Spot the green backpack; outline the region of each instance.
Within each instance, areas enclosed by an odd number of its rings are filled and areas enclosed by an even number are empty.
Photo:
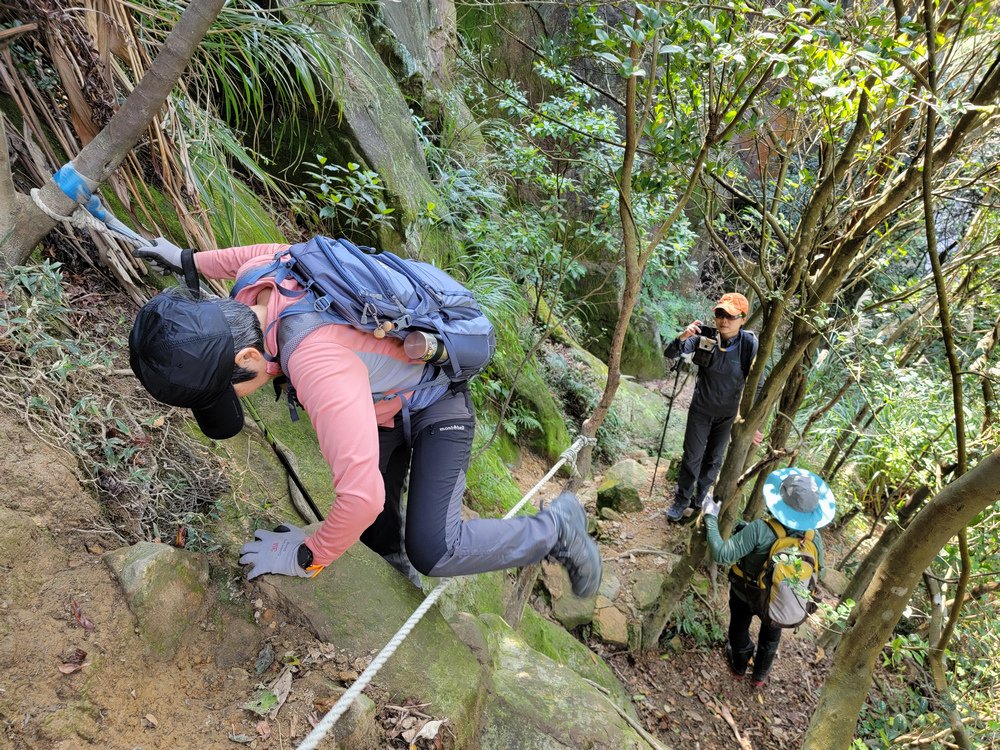
[[[789,536],[783,525],[775,519],[766,519],[777,538],[769,550],[767,561],[756,578],[748,577],[737,562],[729,571],[729,579],[750,605],[751,611],[774,626],[785,628],[797,628],[817,607],[814,595],[818,580],[818,549],[814,541],[815,530],[808,531],[801,537]]]

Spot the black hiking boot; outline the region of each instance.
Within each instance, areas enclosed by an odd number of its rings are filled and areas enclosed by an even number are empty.
[[[745,676],[750,659],[754,651],[754,646],[752,642],[748,649],[744,651],[734,653],[731,644],[727,643],[725,647],[725,654],[727,663],[734,678],[741,679]]]
[[[586,512],[573,493],[563,492],[545,508],[554,518],[558,537],[555,546],[548,555],[565,567],[571,582],[574,595],[583,598],[589,598],[598,592],[602,574],[602,561],[597,546],[587,533]]]
[[[763,649],[758,647],[753,660],[752,683],[754,687],[763,687],[770,671],[778,650],[778,644],[776,643]]]

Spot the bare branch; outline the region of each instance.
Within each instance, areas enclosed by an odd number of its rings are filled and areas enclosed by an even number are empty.
[[[9,155],[9,145],[6,133],[6,117],[0,112],[0,206],[9,206],[13,204],[16,191],[14,187]]]

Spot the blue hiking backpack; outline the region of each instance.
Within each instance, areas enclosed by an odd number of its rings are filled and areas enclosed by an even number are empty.
[[[279,356],[283,370],[295,346],[314,328],[331,323],[347,324],[361,331],[403,339],[414,330],[438,335],[447,349],[447,359],[436,367],[426,367],[424,379],[406,390],[415,391],[409,403],[399,393],[373,394],[375,401],[398,397],[404,401],[404,420],[408,422],[408,408],[422,408],[437,399],[450,383],[463,383],[487,366],[495,350],[495,333],[489,320],[483,315],[472,293],[447,273],[427,263],[401,258],[389,252],[366,252],[346,239],[320,236],[276,253],[274,261],[239,278],[230,296],[268,276],[273,276],[280,294],[302,298],[282,311],[279,321]],[[301,286],[303,291],[289,291],[279,284],[289,277]]]

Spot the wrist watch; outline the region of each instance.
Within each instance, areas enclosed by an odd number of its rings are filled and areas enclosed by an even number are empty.
[[[304,543],[299,546],[297,553],[297,564],[304,570],[308,570],[313,562],[313,554],[311,549]]]

